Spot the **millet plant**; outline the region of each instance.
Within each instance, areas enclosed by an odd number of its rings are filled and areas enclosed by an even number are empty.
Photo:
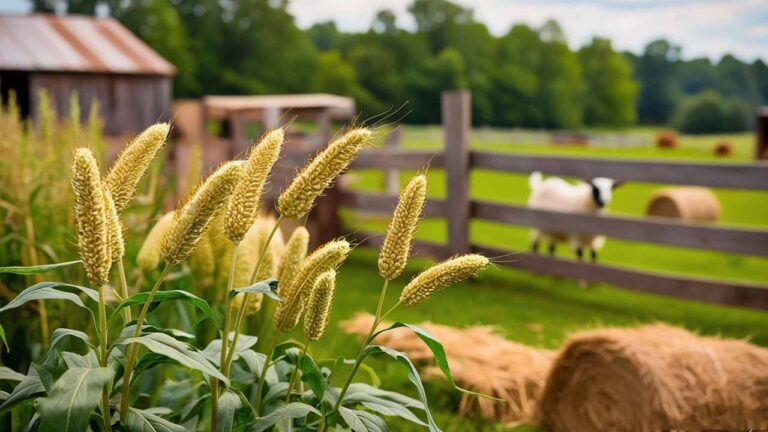
[[[399,321],[385,328],[381,324],[396,308],[421,303],[443,287],[472,276],[488,264],[487,258],[472,254],[455,257],[431,267],[408,282],[395,305],[384,304],[388,283],[401,275],[409,257],[413,235],[426,200],[426,176],[417,174],[402,191],[382,247],[377,267],[383,282],[374,322],[355,359],[315,359],[310,345],[323,343],[332,308],[336,276],[353,246],[341,237],[308,252],[309,232],[299,225],[283,243],[280,227],[285,219],[302,220],[311,210],[316,199],[371,141],[371,130],[353,127],[316,155],[277,198],[274,220],[259,208],[262,192],[283,145],[283,129],[270,130],[250,151],[247,160],[226,162],[192,190],[176,210],[161,217],[147,235],[136,259],[144,274],[157,276],[139,293],[127,283],[122,213],[135,194],[136,187],[166,140],[170,125],[159,123],[142,132],[123,152],[104,175],[88,147],[74,150],[71,181],[80,260],[72,263],[22,267],[2,270],[37,275],[62,265],[82,265],[92,287],[59,282],[40,282],[28,288],[0,309],[0,313],[37,300],[66,301],[78,306],[93,319],[94,341],[81,329],[58,328],[52,331],[49,349],[24,374],[3,366],[0,370],[0,414],[14,430],[69,431],[314,431],[351,430],[357,432],[389,431],[385,417],[397,416],[437,431],[418,372],[405,354],[374,343],[377,335],[396,328],[410,329],[433,351],[437,365],[455,388],[442,345],[428,331]],[[418,392],[418,399],[355,381],[356,374],[369,356],[386,356],[403,364]],[[190,266],[207,276],[221,259],[228,261],[225,285],[202,297],[185,290],[163,289],[176,267]],[[198,311],[200,325],[215,329],[214,336],[200,344],[200,337],[147,319],[153,313],[174,311],[162,305],[183,303]],[[262,322],[257,335],[242,332],[251,316]],[[303,321],[303,342],[286,336]],[[153,376],[166,376],[161,388],[150,388]],[[109,283],[114,266],[117,284]]]

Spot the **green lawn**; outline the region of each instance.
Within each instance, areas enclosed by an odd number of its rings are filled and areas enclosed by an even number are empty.
[[[493,268],[477,279],[451,288],[425,304],[397,311],[394,318],[411,322],[431,321],[460,327],[479,324],[496,325],[501,333],[514,340],[532,345],[556,348],[571,331],[606,325],[634,325],[640,323],[664,321],[704,333],[738,337],[749,337],[756,343],[768,346],[768,313],[710,305],[630,292],[603,285],[581,288],[576,282],[503,268]],[[601,256],[606,263],[693,275],[754,281],[768,281],[768,259],[737,255],[609,240]],[[748,160],[753,136],[746,134],[717,137],[681,137],[680,149],[662,151],[651,146],[616,149],[563,148],[537,143],[513,142],[521,133],[482,129],[472,135],[472,147],[545,154],[566,154],[613,157],[660,158],[711,160],[710,147],[722,139],[734,143],[735,157],[726,160]],[[333,325],[361,310],[371,311],[375,307],[380,281],[375,268],[376,250],[360,248],[356,251],[340,272]],[[723,224],[768,226],[768,193],[717,190],[723,209]],[[471,196],[494,201],[523,204],[527,195],[526,176],[477,171],[471,174]],[[453,416],[459,396],[443,383],[431,383],[428,388],[440,425],[448,431],[496,431],[498,427]],[[475,221],[470,228],[473,241],[512,250],[527,249],[527,229]],[[658,185],[632,183],[618,190],[610,211],[617,214],[642,215],[647,198]],[[404,132],[405,148],[438,148],[442,139],[439,127],[407,127]],[[410,384],[400,365],[377,360],[384,387],[410,391]],[[356,351],[355,340],[348,336],[335,336],[315,345],[317,356],[342,353],[352,357]],[[426,219],[420,225],[417,237],[436,241],[444,241],[445,225],[443,220]],[[384,183],[381,172],[355,172],[357,188],[379,191]],[[363,218],[346,212],[346,222],[357,227],[380,232],[387,218]],[[402,286],[413,274],[427,265],[427,259],[416,259],[388,294],[388,302],[394,302]],[[432,169],[429,173],[429,197],[442,197],[445,193],[443,173]],[[646,129],[630,132],[651,141],[655,131]],[[398,423],[393,430],[404,431],[421,429]],[[400,181],[405,182],[412,173],[402,173]],[[571,255],[563,248],[562,255]]]

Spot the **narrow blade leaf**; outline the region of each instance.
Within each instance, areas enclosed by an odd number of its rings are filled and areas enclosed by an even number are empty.
[[[41,418],[40,430],[45,430],[67,432],[77,432],[86,430],[89,417],[96,407],[101,397],[102,390],[105,384],[112,379],[114,373],[112,369],[100,367],[101,368],[75,368],[67,370],[56,382],[47,397],[39,399],[39,411]]]
[[[66,262],[33,266],[10,266],[0,267],[0,273],[8,273],[25,275],[36,274],[40,274],[75,265],[80,263],[80,260]]]

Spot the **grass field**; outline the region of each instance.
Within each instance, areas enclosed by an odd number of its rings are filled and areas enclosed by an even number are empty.
[[[495,325],[507,338],[533,345],[556,349],[572,331],[606,325],[634,325],[639,323],[663,321],[708,334],[719,334],[732,337],[749,337],[756,343],[768,346],[768,314],[756,311],[728,308],[629,292],[602,285],[581,288],[573,281],[497,268],[485,272],[480,278],[451,288],[425,304],[395,312],[394,318],[411,322],[431,321],[460,327],[479,324]],[[609,240],[602,254],[602,260],[612,264],[694,275],[754,281],[768,281],[768,259]],[[650,146],[600,149],[554,147],[538,143],[514,142],[519,133],[491,130],[473,133],[471,147],[497,150],[545,154],[566,154],[590,156],[711,160],[711,147],[721,139],[734,143],[735,151],[732,161],[747,160],[751,154],[752,135],[746,134],[718,137],[682,137],[680,149],[661,151]],[[333,325],[361,310],[375,309],[380,281],[375,268],[376,250],[362,249],[355,251],[340,273]],[[768,226],[768,193],[716,190],[722,204],[724,224]],[[494,201],[523,204],[527,195],[527,183],[524,176],[478,171],[471,175],[471,194],[475,197]],[[453,415],[459,396],[443,383],[432,383],[427,387],[440,425],[447,431],[493,431],[500,427],[473,420],[461,419]],[[470,235],[477,242],[512,250],[527,248],[527,229],[473,221]],[[611,212],[640,216],[650,193],[659,185],[629,184],[617,191]],[[439,149],[442,138],[438,127],[407,127],[404,132],[404,147]],[[400,365],[374,359],[380,370],[384,387],[410,391],[410,383]],[[354,338],[338,336],[315,346],[318,356],[336,354],[355,355]],[[440,220],[423,220],[417,237],[437,241],[444,240],[445,224]],[[356,172],[357,187],[368,190],[380,190],[384,181],[380,172]],[[388,301],[393,302],[409,276],[428,265],[425,259],[416,259],[389,292]],[[429,174],[429,196],[440,197],[445,195],[443,173],[433,169]],[[386,219],[363,219],[347,213],[347,221],[355,226],[381,232]],[[635,136],[652,139],[654,131],[648,129],[630,132]],[[422,430],[415,426],[398,423],[392,428],[399,431]],[[401,180],[405,181],[411,173],[402,173]],[[563,247],[562,256],[570,255]]]

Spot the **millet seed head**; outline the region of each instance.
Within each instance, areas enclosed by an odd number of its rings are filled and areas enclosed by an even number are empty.
[[[156,269],[160,261],[161,255],[160,255],[162,243],[165,236],[173,221],[175,212],[172,211],[165,214],[159,219],[151,229],[145,238],[139,251],[136,258],[136,262],[140,268],[146,271],[152,271]]]
[[[324,190],[330,186],[334,178],[347,168],[357,155],[360,149],[370,141],[371,133],[367,128],[358,128],[350,131],[331,143],[308,164],[302,170],[288,187],[279,197],[277,203],[278,213],[290,219],[299,219],[310,211],[315,200]]]
[[[158,123],[147,128],[140,134],[123,150],[114,163],[108,173],[105,180],[113,198],[117,212],[121,212],[135,195],[137,185],[146,172],[153,159],[165,142],[171,126],[166,123]]]
[[[387,232],[378,260],[379,273],[385,280],[392,280],[401,274],[405,267],[410,253],[413,235],[425,204],[427,183],[425,175],[418,175],[411,180],[401,194],[392,219],[388,227]]]
[[[284,132],[281,128],[268,133],[252,151],[246,163],[239,181],[228,203],[225,214],[225,234],[232,242],[236,243],[242,240],[245,234],[257,218],[259,203],[268,175],[279,155],[284,139]]]
[[[326,330],[329,321],[331,306],[334,294],[336,273],[333,269],[321,274],[315,282],[309,297],[307,304],[307,309],[304,318],[304,334],[311,342],[320,339]]]
[[[97,163],[91,151],[86,148],[78,148],[75,152],[72,169],[72,186],[74,194],[74,206],[78,236],[78,247],[83,266],[90,281],[98,287],[108,283],[111,264],[110,242],[108,227],[107,212],[103,188]]]
[[[161,256],[167,263],[176,264],[188,259],[200,238],[204,233],[216,211],[224,204],[232,192],[239,179],[242,169],[242,163],[238,161],[232,161],[224,164],[205,180],[188,202],[175,212],[174,219],[164,238],[161,250]]]
[[[300,316],[306,305],[310,290],[319,275],[329,270],[335,269],[344,261],[351,249],[349,243],[344,240],[334,240],[318,248],[305,259],[295,277],[284,291],[285,295],[278,304],[273,318],[277,330],[285,332],[291,330],[298,324]]]
[[[104,197],[108,227],[108,232],[110,241],[111,261],[115,262],[123,258],[125,253],[124,234],[123,236],[124,229],[110,192],[107,186],[103,182],[102,186]]]
[[[403,290],[400,297],[400,301],[408,305],[414,305],[428,298],[438,291],[446,287],[468,278],[474,275],[486,266],[489,262],[487,258],[481,255],[475,254],[468,254],[449,259],[433,266],[415,277]]]

